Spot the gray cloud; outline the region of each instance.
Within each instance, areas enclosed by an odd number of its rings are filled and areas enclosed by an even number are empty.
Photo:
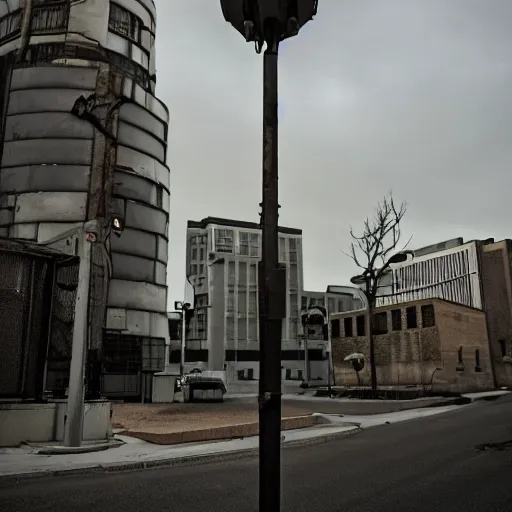
[[[348,226],[358,227],[389,188],[397,198],[410,204],[404,229],[414,235],[412,245],[420,246],[460,235],[466,238],[509,237],[508,220],[512,156],[512,103],[509,98],[512,82],[512,62],[510,58],[512,6],[511,0],[352,0],[320,0],[318,16],[299,35],[283,44],[280,61],[280,184],[282,224],[304,229],[305,284],[308,288],[322,289],[329,283],[345,284],[356,269],[341,251],[349,246]],[[169,281],[171,299],[178,299],[183,294],[185,221],[212,215],[257,221],[260,196],[261,138],[261,59],[223,19],[217,0],[156,0],[158,12],[157,42],[158,94],[170,107],[171,117],[169,160],[172,190]]]

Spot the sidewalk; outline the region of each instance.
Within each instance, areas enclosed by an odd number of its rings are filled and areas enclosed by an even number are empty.
[[[254,436],[236,439],[198,443],[179,444],[168,446],[153,444],[128,436],[116,435],[115,439],[120,442],[117,446],[104,451],[78,454],[66,454],[44,455],[37,453],[37,447],[24,446],[20,448],[0,449],[0,480],[64,475],[68,474],[130,470],[192,462],[203,462],[246,455],[258,451],[258,437]],[[283,431],[283,448],[300,444],[313,444],[356,433],[375,426],[425,418],[471,405],[439,405],[435,407],[426,407],[372,415],[313,412],[312,416],[322,418],[324,422],[313,427]],[[491,392],[465,394],[464,397],[471,401],[494,399],[510,393],[509,391],[495,391]],[[338,401],[335,399],[311,399],[324,405],[319,408],[327,408],[327,401]],[[310,397],[304,399],[309,402]]]

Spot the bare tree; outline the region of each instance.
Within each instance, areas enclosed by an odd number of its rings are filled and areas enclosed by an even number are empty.
[[[365,220],[361,235],[357,235],[351,227],[350,232],[352,239],[349,256],[362,271],[361,275],[354,277],[352,282],[363,285],[368,304],[367,321],[370,355],[371,384],[374,393],[377,389],[377,383],[375,363],[375,351],[373,335],[373,314],[376,304],[379,282],[382,276],[391,264],[403,261],[407,258],[407,252],[403,252],[406,246],[398,251],[401,235],[400,223],[406,212],[407,205],[403,202],[397,207],[391,192],[377,205],[374,217]]]

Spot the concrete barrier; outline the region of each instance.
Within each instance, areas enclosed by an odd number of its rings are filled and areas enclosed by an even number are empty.
[[[41,443],[62,441],[64,430],[64,419],[67,404],[65,400],[58,400],[46,403],[6,403],[0,404],[0,447],[11,447],[18,446],[23,443]],[[103,400],[86,402],[83,430],[83,441],[94,441],[107,440],[110,433],[110,421],[111,403]]]

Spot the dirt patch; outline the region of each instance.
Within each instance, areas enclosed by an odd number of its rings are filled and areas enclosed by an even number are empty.
[[[258,435],[259,427],[258,422],[238,424],[191,430],[179,431],[169,431],[145,429],[137,431],[133,430],[126,431],[125,435],[141,439],[148,442],[161,445],[166,445],[223,440],[229,439],[249,437]],[[306,428],[325,423],[321,417],[308,415],[304,416],[283,418],[281,424],[281,431],[296,429]]]
[[[258,421],[258,409],[256,401],[226,401],[222,403],[207,403],[139,404],[115,404],[113,408],[112,425],[116,428],[139,432],[146,431],[165,433],[192,431],[243,424],[254,423]],[[305,409],[291,404],[283,404],[282,411],[282,417],[284,418],[304,415]]]

